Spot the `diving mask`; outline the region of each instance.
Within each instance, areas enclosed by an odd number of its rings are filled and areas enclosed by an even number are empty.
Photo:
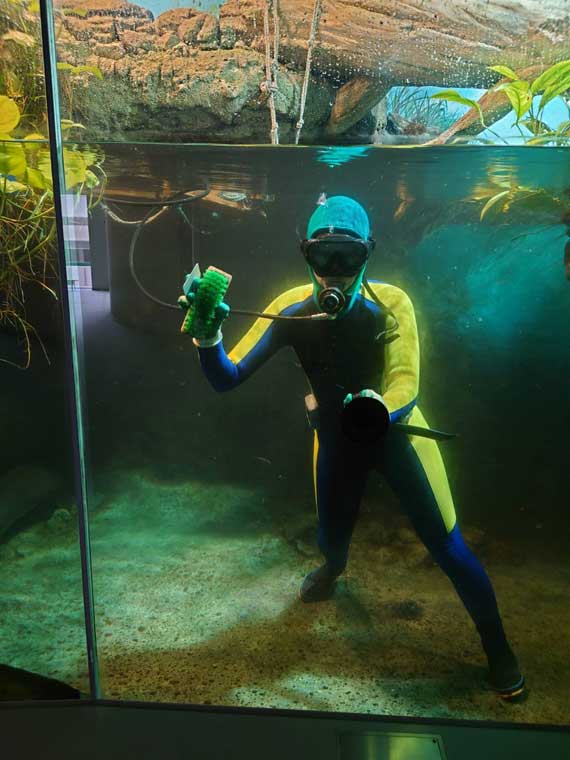
[[[323,234],[301,241],[301,250],[309,266],[318,277],[354,277],[362,270],[374,248],[375,243],[373,239],[364,240],[353,235],[341,232]]]

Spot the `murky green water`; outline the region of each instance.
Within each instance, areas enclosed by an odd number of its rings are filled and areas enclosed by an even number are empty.
[[[568,724],[568,666],[563,637],[570,623],[565,590],[569,580],[567,458],[570,285],[565,279],[563,214],[570,208],[570,163],[565,150],[512,148],[394,149],[234,148],[104,144],[107,206],[123,220],[141,219],[152,207],[119,202],[164,202],[204,188],[205,198],[170,208],[140,232],[133,255],[135,271],[145,289],[164,302],[175,303],[185,273],[196,263],[218,266],[234,275],[226,301],[236,308],[261,309],[283,290],[308,281],[298,243],[320,193],[352,195],[368,209],[377,244],[368,277],[397,285],[410,295],[417,316],[421,355],[420,406],[432,425],[459,435],[441,448],[463,532],[493,579],[506,626],[532,691],[526,703],[509,712],[484,686],[484,662],[474,630],[449,583],[414,536],[393,495],[378,476],[370,479],[352,548],[348,572],[333,600],[304,606],[296,596],[304,574],[319,563],[312,479],[312,438],[304,416],[305,381],[296,354],[285,349],[235,392],[218,395],[207,385],[190,341],[178,333],[181,314],[152,303],[135,284],[128,263],[134,227],[107,220],[107,234],[92,238],[91,260],[99,267],[108,255],[110,293],[81,290],[84,384],[97,625],[105,695],[109,697]],[[23,560],[6,548],[2,566],[20,596],[33,584],[34,550]],[[12,611],[3,627],[4,642],[17,665],[42,669],[42,657],[27,664],[14,633],[20,612]],[[252,321],[235,315],[224,326],[225,345],[229,350]],[[41,534],[29,528],[36,551],[59,552],[60,534]],[[57,624],[48,594],[42,600],[45,630]],[[509,189],[506,211],[499,201],[479,220],[486,201]],[[49,572],[56,587],[64,582],[56,566]],[[13,562],[24,563],[15,581]]]

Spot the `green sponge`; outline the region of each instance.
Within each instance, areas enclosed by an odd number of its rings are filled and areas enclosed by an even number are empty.
[[[231,282],[231,275],[214,267],[209,267],[201,278],[194,279],[186,296],[189,306],[181,328],[181,332],[192,336],[198,339],[211,339],[215,337],[223,320],[229,315],[229,307],[223,301],[226,292]]]

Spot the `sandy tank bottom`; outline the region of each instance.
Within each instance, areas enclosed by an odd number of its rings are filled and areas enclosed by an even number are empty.
[[[107,472],[105,496],[91,518],[98,643],[104,690],[106,698],[218,705],[235,705],[428,717],[567,724],[570,687],[567,632],[570,628],[570,609],[567,595],[569,570],[555,561],[534,560],[526,546],[504,543],[477,528],[464,526],[466,537],[485,564],[495,584],[506,627],[523,666],[530,690],[523,704],[504,704],[485,685],[485,662],[475,632],[447,579],[430,559],[402,518],[367,501],[355,537],[349,569],[332,601],[307,606],[298,599],[298,587],[305,573],[319,561],[314,541],[314,515],[302,514],[284,530],[276,530],[280,515],[266,509],[264,492],[195,482],[162,483],[147,471],[117,470]],[[0,546],[0,576],[3,592],[0,643],[4,662],[57,677],[87,691],[76,522],[71,510],[60,506],[49,520],[29,528]]]

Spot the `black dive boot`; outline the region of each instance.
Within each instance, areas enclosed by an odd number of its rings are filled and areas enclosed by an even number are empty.
[[[332,597],[336,584],[336,580],[340,574],[332,571],[326,563],[308,573],[303,582],[300,589],[299,594],[300,599],[306,603],[322,601],[326,600]]]
[[[498,696],[506,700],[517,699],[521,698],[524,692],[525,686],[525,681],[514,653],[509,645],[505,642],[504,646],[499,649],[486,651],[489,667],[489,679],[492,687]]]

